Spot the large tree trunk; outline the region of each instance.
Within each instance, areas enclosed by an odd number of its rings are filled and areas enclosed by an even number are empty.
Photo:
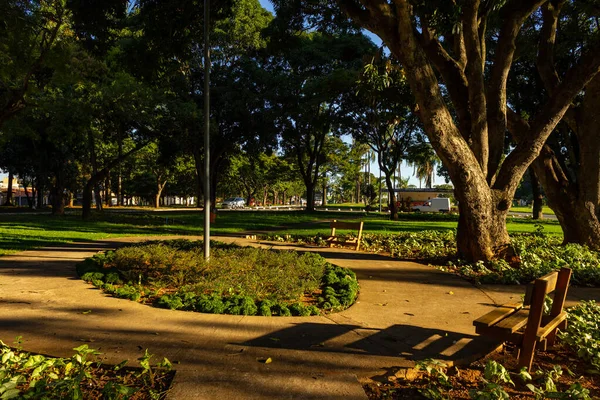
[[[399,219],[398,214],[398,208],[397,204],[396,195],[394,188],[393,182],[390,174],[386,172],[385,177],[386,184],[388,191],[389,195],[389,199],[390,219],[396,221]]]
[[[539,181],[532,167],[529,170],[531,184],[532,186],[533,197],[532,218],[535,220],[539,220],[543,219],[543,197]]]
[[[36,179],[37,193],[37,208],[39,209],[43,207],[44,194],[42,182],[42,180],[39,175]]]
[[[65,193],[65,186],[62,177],[60,173],[56,174],[54,184],[51,190],[52,206],[52,215],[64,215],[65,207]]]
[[[154,208],[160,208],[160,202],[162,194],[163,191],[167,183],[167,179],[163,179],[160,173],[156,173],[156,193],[153,200],[154,206]]]
[[[14,177],[13,173],[9,170],[8,180],[7,193],[6,200],[4,204],[6,206],[12,206],[13,204],[13,183]]]
[[[600,154],[600,141],[591,139],[588,141],[584,140],[580,142],[581,151],[578,182],[571,182],[561,166],[556,156],[547,144],[538,158],[532,164],[545,192],[550,207],[554,211],[563,231],[563,242],[584,244],[594,249],[600,249],[600,204],[596,198],[599,182],[595,181],[600,169],[598,158]],[[598,151],[594,160],[593,154],[594,148]]]
[[[306,207],[306,211],[308,212],[312,212],[315,210],[314,205],[314,188],[315,186],[313,182],[309,179],[305,179],[304,182],[305,182],[306,190],[306,200],[307,202]]]
[[[110,180],[110,170],[106,175],[104,185],[104,201],[106,206],[109,207],[111,206],[112,199],[110,185],[111,187]]]
[[[82,218],[87,219],[91,216],[91,212],[92,198],[94,194],[96,198],[96,208],[99,202],[101,206],[101,197],[99,200],[99,185],[98,183],[105,179],[106,175],[109,172],[105,169],[104,169],[92,175],[87,181],[83,191],[82,204]]]

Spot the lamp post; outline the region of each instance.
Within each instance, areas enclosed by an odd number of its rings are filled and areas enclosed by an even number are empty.
[[[211,65],[209,43],[209,29],[210,7],[210,0],[204,0],[204,179],[204,252],[205,260],[210,260],[210,225],[211,203],[210,178],[210,139],[209,135],[210,131],[210,72]]]

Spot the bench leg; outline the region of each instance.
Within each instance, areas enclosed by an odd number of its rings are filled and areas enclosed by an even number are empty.
[[[561,322],[556,329],[551,332],[547,337],[547,341],[550,346],[554,345],[557,335],[557,330],[565,331],[567,325],[567,321],[565,320],[566,321]]]
[[[527,343],[523,341],[522,347],[520,351],[518,364],[519,368],[526,367],[527,371],[530,371],[532,366],[536,345],[535,341]]]

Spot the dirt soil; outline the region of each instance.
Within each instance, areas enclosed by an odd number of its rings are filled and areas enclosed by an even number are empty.
[[[525,385],[533,382],[523,382],[518,375],[517,361],[514,355],[514,349],[507,347],[503,351],[492,354],[484,359],[463,367],[452,367],[445,370],[453,387],[446,392],[445,398],[456,399],[470,399],[469,390],[483,388],[483,373],[486,362],[491,359],[501,364],[509,371],[515,386],[503,385],[504,389],[512,399],[532,399],[536,397]],[[562,375],[555,383],[558,391],[562,392],[566,390],[573,384],[578,382],[584,388],[590,391],[590,398],[595,399],[600,399],[600,375],[589,370],[589,366],[583,362],[569,349],[561,345],[544,352],[537,352],[531,372],[534,380],[533,384],[537,387],[542,386],[541,379],[535,373],[540,370],[546,372],[552,370],[556,364],[562,368]],[[369,399],[426,399],[419,391],[427,388],[429,382],[424,371],[418,371],[414,369],[397,369],[388,371],[384,374],[365,379],[361,382]]]

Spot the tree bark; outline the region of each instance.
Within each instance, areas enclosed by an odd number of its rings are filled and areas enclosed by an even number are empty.
[[[398,210],[396,196],[393,183],[390,175],[386,172],[385,177],[386,184],[388,191],[389,195],[389,199],[390,219],[396,221],[399,219],[398,214]]]
[[[8,179],[7,192],[6,200],[4,204],[6,206],[12,206],[13,204],[13,183],[14,177],[13,172],[9,171]]]
[[[306,191],[306,200],[307,202],[306,207],[306,211],[308,212],[312,212],[315,210],[314,205],[314,183],[309,180],[304,179],[304,183],[305,181]]]
[[[65,206],[64,197],[65,185],[63,181],[62,174],[60,173],[56,174],[54,184],[51,190],[52,204],[52,215],[64,215]]]
[[[543,197],[542,192],[540,187],[540,183],[532,167],[529,170],[531,184],[532,186],[533,197],[532,218],[535,220],[539,220],[543,219]]]
[[[162,193],[167,183],[167,180],[163,180],[162,181],[160,177],[157,177],[157,193],[155,194],[154,201],[154,208],[160,208],[160,201]]]
[[[111,187],[110,180],[110,170],[109,170],[106,175],[104,181],[104,201],[106,206],[109,207],[112,205],[112,199],[111,190],[110,185]]]

